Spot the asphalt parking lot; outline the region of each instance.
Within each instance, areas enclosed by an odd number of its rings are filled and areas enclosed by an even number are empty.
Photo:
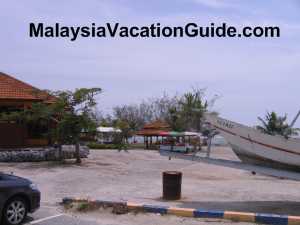
[[[28,215],[27,219],[26,220],[25,225],[29,225],[33,224],[38,225],[90,225],[98,225],[98,223],[90,220],[84,219],[74,215],[65,213],[60,207],[50,206],[42,206],[39,210],[32,214]]]

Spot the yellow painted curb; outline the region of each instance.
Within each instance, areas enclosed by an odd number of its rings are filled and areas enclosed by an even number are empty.
[[[296,216],[288,216],[288,225],[300,225],[300,217]]]
[[[181,208],[171,207],[167,209],[167,213],[169,214],[178,215],[176,216],[190,217],[194,217],[194,211],[195,211],[194,209],[186,208]]]
[[[127,201],[127,205],[128,209],[133,210],[138,209],[142,209],[143,208],[143,204],[128,202]]]
[[[224,219],[232,220],[235,221],[252,222],[254,223],[255,221],[255,213],[236,212],[228,211],[224,211]]]
[[[126,202],[122,202],[102,201],[96,200],[94,201],[90,199],[70,198],[64,198],[62,202],[66,204],[73,202],[82,202],[93,203],[104,204],[112,205],[117,204],[121,204],[124,205],[125,203],[129,210],[136,210],[136,212],[142,211],[147,212],[166,214],[170,214],[178,216],[187,217],[196,217],[217,218],[221,218],[238,222],[249,222],[254,223],[258,222],[262,223],[266,222],[267,223],[289,225],[300,225],[300,216],[291,216],[271,214],[260,214],[243,212],[225,211],[203,211],[191,208],[183,208],[162,206],[146,205],[140,203]]]

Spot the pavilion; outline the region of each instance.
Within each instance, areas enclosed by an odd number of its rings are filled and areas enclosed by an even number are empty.
[[[180,132],[172,131],[170,126],[165,122],[160,120],[159,120],[152,122],[145,125],[142,130],[138,131],[135,135],[144,136],[144,144],[146,149],[158,149],[163,146],[164,147],[168,146],[172,149],[179,148],[175,146],[182,146],[183,144],[183,148],[184,148],[191,143],[191,139],[193,139],[196,137],[200,142],[200,134],[196,132],[190,132],[186,131],[184,132]]]
[[[162,137],[161,133],[171,131],[171,127],[165,122],[160,120],[156,120],[156,121],[146,124],[143,128],[143,129],[137,132],[136,135],[143,136],[144,136],[144,140],[145,148],[148,149],[152,148],[156,149],[159,136],[160,137]],[[154,143],[154,138],[156,138]]]

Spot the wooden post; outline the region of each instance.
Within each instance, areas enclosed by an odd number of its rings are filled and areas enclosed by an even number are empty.
[[[75,146],[75,151],[76,159],[76,163],[80,164],[81,163],[80,150],[80,146],[78,141]]]
[[[149,148],[148,136],[146,136],[146,149],[150,149]]]

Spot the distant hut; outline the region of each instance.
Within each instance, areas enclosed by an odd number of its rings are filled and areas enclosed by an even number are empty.
[[[143,129],[137,132],[136,135],[143,136],[144,136],[144,140],[145,148],[148,149],[152,148],[156,149],[158,141],[158,138],[161,137],[161,133],[171,131],[171,127],[165,122],[161,120],[156,120],[156,121],[146,124],[143,128]],[[153,138],[155,138],[155,143],[153,139]]]
[[[109,144],[113,143],[114,135],[122,132],[121,129],[116,128],[112,127],[107,127],[101,126],[97,128],[97,141],[100,143],[105,144]]]

